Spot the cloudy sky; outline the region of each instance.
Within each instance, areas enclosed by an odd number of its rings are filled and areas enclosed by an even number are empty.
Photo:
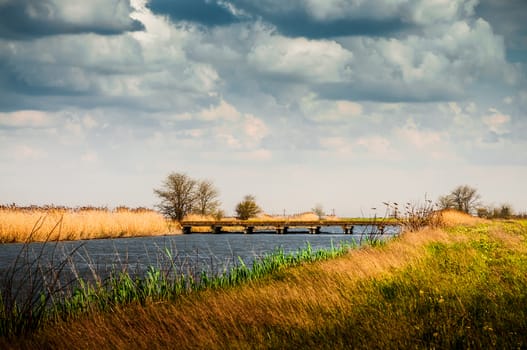
[[[152,192],[171,171],[184,172],[195,178],[212,180],[220,190],[223,207],[228,214],[245,194],[253,194],[268,213],[304,212],[318,204],[339,215],[372,215],[372,207],[382,207],[382,201],[417,201],[445,194],[457,185],[467,184],[477,188],[486,204],[510,203],[516,211],[527,211],[527,2],[519,0],[199,0],[0,0],[0,203],[34,204],[155,206],[157,199]]]

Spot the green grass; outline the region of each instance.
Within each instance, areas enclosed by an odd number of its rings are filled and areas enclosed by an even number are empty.
[[[525,223],[508,222],[499,224],[449,228],[449,233],[453,236],[469,238],[458,242],[435,242],[427,245],[421,261],[379,278],[361,280],[353,291],[355,295],[348,298],[354,309],[340,314],[337,309],[327,317],[329,321],[316,330],[295,329],[272,331],[271,343],[277,346],[286,339],[289,348],[310,347],[337,348],[342,347],[363,348],[491,348],[506,349],[527,347],[527,265],[526,244],[527,232]],[[490,233],[496,227],[521,239],[515,249]]]

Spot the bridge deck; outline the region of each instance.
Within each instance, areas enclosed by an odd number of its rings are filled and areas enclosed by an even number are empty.
[[[257,228],[264,229],[273,228],[277,233],[281,234],[288,233],[290,228],[304,228],[308,229],[310,233],[320,233],[322,227],[335,226],[341,226],[346,234],[353,233],[354,226],[376,226],[381,235],[384,231],[385,226],[390,225],[397,225],[399,224],[391,220],[354,219],[348,219],[346,220],[308,220],[304,221],[290,220],[221,220],[199,221],[185,220],[181,222],[183,233],[187,234],[192,233],[192,227],[209,227],[213,233],[221,233],[223,227],[241,227],[245,233],[253,233]]]
[[[208,226],[212,227],[216,226],[229,227],[235,226],[244,227],[305,227],[328,226],[341,226],[364,225],[372,225],[377,226],[384,225],[397,225],[397,223],[389,221],[365,219],[351,219],[347,220],[310,220],[306,221],[288,220],[217,220],[203,221],[183,220],[181,223],[182,226],[194,226],[199,227]]]

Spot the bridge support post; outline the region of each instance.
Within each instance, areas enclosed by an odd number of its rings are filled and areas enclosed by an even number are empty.
[[[383,235],[384,233],[384,229],[385,229],[384,225],[379,225],[378,228],[380,234]]]
[[[321,230],[321,226],[317,226],[315,230],[315,234],[320,234]]]
[[[289,227],[288,226],[284,226],[283,229],[283,234],[287,234],[288,232]]]
[[[254,230],[254,227],[252,226],[248,226],[245,228],[245,232],[243,233],[248,234],[253,234]]]
[[[349,228],[349,234],[353,234],[354,227],[352,224]]]
[[[346,226],[342,226],[342,228],[344,232],[344,234],[349,234],[349,230],[348,226],[344,225]]]
[[[222,226],[217,225],[213,225],[215,226],[212,226],[212,232],[215,234],[220,234],[222,229]]]
[[[182,230],[183,234],[190,234],[192,233],[192,229],[191,231],[192,227],[190,226],[183,226]]]

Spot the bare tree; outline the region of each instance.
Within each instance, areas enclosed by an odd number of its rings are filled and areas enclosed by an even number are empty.
[[[440,197],[438,201],[440,207],[444,209],[451,208],[468,213],[474,212],[479,204],[480,196],[475,188],[473,188],[467,185],[461,185],[452,190],[450,194]]]
[[[447,195],[439,197],[437,203],[439,208],[442,209],[451,209],[455,208],[454,200],[450,194]]]
[[[203,180],[197,183],[195,198],[195,205],[194,212],[203,215],[215,215],[218,211],[220,203],[217,199],[219,194],[219,192],[210,180]]]
[[[243,200],[243,201],[237,204],[236,209],[237,217],[242,220],[246,220],[259,214],[261,210],[257,204],[254,196],[250,195],[246,195]]]
[[[510,217],[514,215],[514,212],[511,205],[507,204],[502,204],[499,209],[499,217],[502,218],[507,219],[512,218]]]
[[[205,180],[196,181],[184,173],[172,173],[168,175],[160,189],[154,189],[154,193],[161,198],[161,203],[157,206],[162,213],[167,217],[173,220],[181,221],[188,213],[197,213],[203,215],[214,215],[218,212],[220,203],[218,199],[219,192],[210,180]]]
[[[173,220],[181,221],[184,217],[186,215],[192,211],[195,203],[195,195],[196,181],[192,179],[184,173],[172,173],[168,175],[160,189],[154,189],[154,193],[160,197],[161,203],[157,206],[163,215]]]
[[[325,214],[322,204],[316,204],[314,208],[310,209],[320,218],[318,219],[322,219],[322,218]]]

